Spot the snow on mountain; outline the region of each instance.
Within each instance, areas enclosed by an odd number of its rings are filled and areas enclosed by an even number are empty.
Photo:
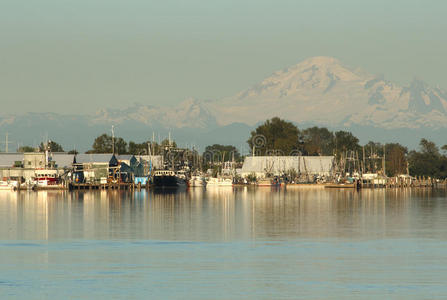
[[[94,138],[99,134],[110,131],[111,125],[116,125],[117,134],[136,140],[145,140],[155,131],[163,136],[171,132],[182,142],[205,146],[211,143],[227,143],[237,145],[244,144],[253,126],[270,118],[276,116],[295,122],[303,126],[313,125],[326,126],[331,129],[343,128],[350,130],[364,141],[374,140],[381,141],[385,139],[415,146],[421,137],[431,138],[440,143],[445,143],[445,128],[447,128],[447,92],[437,87],[432,87],[417,78],[407,86],[401,86],[361,70],[348,67],[335,58],[325,57],[314,57],[275,73],[253,86],[233,96],[209,102],[204,102],[190,98],[173,107],[145,105],[136,103],[124,109],[103,109],[92,115],[67,115],[51,113],[26,113],[19,115],[0,114],[0,134],[9,133],[12,140],[24,144],[35,145],[45,136],[49,136],[69,147],[76,147],[87,150]]]
[[[420,80],[415,80],[407,87],[403,87],[362,71],[345,66],[339,60],[329,57],[314,57],[281,71],[276,72],[266,79],[250,88],[235,95],[209,104],[210,110],[214,113],[219,124],[230,124],[234,122],[244,122],[251,124],[276,116],[300,123],[312,123],[329,126],[344,126],[363,125],[392,128],[447,127],[447,93],[439,88],[432,88]]]
[[[93,124],[102,124],[106,123],[115,124],[120,124],[127,121],[133,121],[145,124],[151,126],[155,125],[167,128],[205,128],[216,124],[215,118],[201,102],[192,98],[190,98],[185,100],[175,107],[158,107],[136,103],[129,107],[123,110],[117,109],[103,109],[99,111],[92,117],[90,122]]]

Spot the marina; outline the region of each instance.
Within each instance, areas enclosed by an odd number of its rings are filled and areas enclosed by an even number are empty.
[[[354,1],[344,0],[292,1],[288,0],[236,1],[114,1],[2,0],[0,10],[0,300],[80,299],[229,300],[294,300],[447,299],[447,35],[447,1]]]
[[[13,191],[22,190],[127,190],[161,188],[192,188],[245,186],[292,188],[354,188],[359,189],[429,187],[446,187],[446,180],[439,180],[423,176],[413,177],[405,174],[394,177],[383,176],[383,172],[363,174],[355,171],[350,172],[346,169],[340,169],[334,157],[284,156],[247,156],[242,163],[222,163],[222,173],[213,175],[210,170],[202,170],[186,159],[181,159],[177,162],[168,158],[171,152],[167,151],[161,155],[148,155],[144,156],[105,154],[73,154],[44,152],[0,154],[0,161],[5,161],[9,158],[15,159],[9,162],[10,166],[0,166],[0,189]]]
[[[62,146],[50,140],[40,143],[39,148],[25,147],[30,152],[0,153],[0,189],[13,191],[28,190],[129,190],[242,187],[305,189],[309,188],[346,189],[380,189],[445,187],[447,183],[447,144],[439,149],[435,143],[422,138],[420,142],[420,151],[412,150],[409,154],[407,148],[395,143],[384,144],[372,142],[360,146],[356,137],[345,131],[330,132],[327,128],[312,127],[301,131],[293,124],[275,116],[250,133],[251,137],[247,142],[251,150],[243,155],[232,145],[213,144],[206,147],[202,154],[192,143],[181,148],[171,137],[171,132],[164,141],[155,142],[155,132],[152,133],[152,139],[142,143],[129,142],[129,147],[122,137],[115,137],[112,125],[112,135],[102,134],[95,139],[91,150],[81,153],[76,151],[64,152]],[[287,130],[287,144],[283,140],[279,146],[273,143],[281,130]],[[282,149],[268,148],[278,146]],[[5,144],[9,141],[7,134]]]

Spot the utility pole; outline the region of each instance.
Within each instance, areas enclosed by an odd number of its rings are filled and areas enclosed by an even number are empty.
[[[9,144],[11,144],[14,142],[9,141],[9,136],[8,132],[6,132],[5,139],[5,141],[1,143],[4,143],[5,145],[5,152],[8,153],[9,151]]]
[[[115,152],[115,148],[114,133],[114,126],[113,124],[111,129],[112,135],[112,153],[114,156]]]

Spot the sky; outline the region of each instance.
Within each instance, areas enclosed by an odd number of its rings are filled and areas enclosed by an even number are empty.
[[[103,108],[124,108],[135,102],[159,106],[174,105],[189,97],[214,100],[229,96],[247,88],[278,70],[296,64],[309,57],[322,55],[336,57],[349,66],[358,67],[401,84],[408,84],[415,76],[432,85],[447,89],[447,17],[447,1],[384,0],[305,0],[301,1],[231,0],[222,1],[182,0],[145,1],[129,0],[0,0],[0,101],[2,113],[40,112],[77,113],[91,113]]]

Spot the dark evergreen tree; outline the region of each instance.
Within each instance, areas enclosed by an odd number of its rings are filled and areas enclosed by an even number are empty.
[[[285,121],[277,117],[270,119],[263,124],[257,127],[251,134],[250,138],[247,142],[251,151],[255,150],[256,155],[291,155],[299,150],[299,130],[293,123]]]

